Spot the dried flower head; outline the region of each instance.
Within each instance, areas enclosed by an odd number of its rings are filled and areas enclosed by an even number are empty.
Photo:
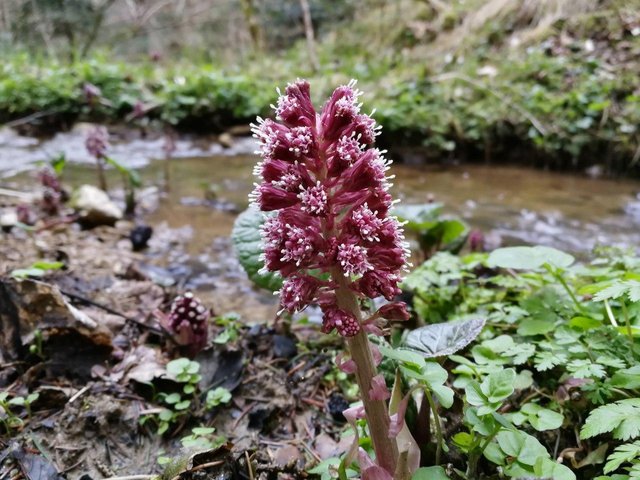
[[[380,128],[370,116],[361,113],[360,92],[353,81],[337,88],[318,114],[311,103],[309,82],[300,80],[288,85],[275,106],[277,121],[258,118],[257,124],[252,126],[262,159],[254,171],[260,179],[250,197],[260,210],[273,213],[268,215],[262,229],[265,269],[280,273],[285,279],[280,295],[282,308],[290,312],[300,311],[311,303],[320,303],[324,315],[323,332],[335,330],[342,336],[349,337],[357,334],[362,328],[361,322],[351,313],[339,307],[336,297],[336,274],[358,298],[382,296],[390,300],[399,293],[400,272],[405,268],[408,251],[401,225],[396,218],[389,213],[393,203],[388,191],[390,185],[387,171],[391,162],[383,157],[384,152],[372,147]]]

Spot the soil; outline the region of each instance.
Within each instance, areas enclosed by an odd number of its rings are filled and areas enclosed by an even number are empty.
[[[331,340],[322,353],[305,346],[319,341],[317,328],[275,320],[276,305],[273,296],[254,291],[234,260],[227,239],[210,243],[208,261],[217,265],[216,275],[204,282],[188,251],[189,232],[156,225],[148,247],[139,253],[133,250],[129,235],[136,223],[127,221],[83,231],[76,222],[40,223],[38,232],[16,228],[1,233],[0,322],[0,387],[12,396],[39,395],[28,414],[25,408],[13,407],[12,411],[24,424],[0,435],[0,479],[35,479],[80,478],[84,480],[137,475],[164,474],[163,478],[305,478],[304,469],[349,447],[339,436],[345,424],[327,410],[328,400],[338,387],[322,378],[332,369]],[[166,363],[182,354],[158,320],[158,312],[167,312],[172,298],[190,288],[218,315],[234,310],[241,320],[223,325],[210,321],[208,347],[195,357],[201,367],[200,394],[196,395],[189,411],[160,436],[153,421],[140,422],[163,407],[157,392],[180,392],[181,385],[167,377]],[[216,447],[194,455],[179,442],[194,427],[214,427]],[[63,262],[63,268],[40,277],[14,279],[8,273],[41,260]],[[233,391],[230,403],[208,410],[203,405],[206,391],[221,385]],[[238,337],[219,343],[220,333],[231,325]],[[158,464],[159,456],[173,459],[168,468]]]

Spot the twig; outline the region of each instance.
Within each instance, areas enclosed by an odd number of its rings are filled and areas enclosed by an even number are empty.
[[[247,465],[247,469],[249,474],[250,480],[254,480],[254,478],[253,469],[251,464],[250,457],[247,450],[245,450],[245,456]]]
[[[172,480],[175,480],[179,479],[182,473],[189,473],[201,470],[207,468],[224,464],[224,460],[219,460],[217,461],[211,462],[199,465],[193,468],[184,471],[172,478]],[[113,479],[105,479],[108,480],[115,480]],[[119,480],[124,480],[122,479],[116,479]]]
[[[144,480],[153,479],[158,477],[158,475],[146,475],[142,474],[140,475],[121,476],[117,477],[110,477],[104,480]]]
[[[68,404],[70,404],[72,403],[85,393],[85,392],[89,390],[90,386],[88,385],[87,385],[81,389],[77,392],[69,399]]]
[[[255,401],[254,403],[249,404],[241,413],[235,421],[233,425],[232,430],[235,430],[238,426],[241,420],[252,410],[255,405]]]
[[[18,126],[29,123],[31,121],[57,113],[59,111],[53,109],[37,112],[36,112],[27,116],[11,121],[4,124],[5,127],[13,127]]]
[[[78,302],[101,309],[108,313],[118,316],[141,327],[145,328],[161,335],[166,335],[165,331],[161,329],[148,325],[134,318],[129,317],[118,311],[112,308],[77,294],[72,293],[64,290],[60,290],[62,294]]]

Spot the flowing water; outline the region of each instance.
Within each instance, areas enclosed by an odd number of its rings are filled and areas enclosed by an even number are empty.
[[[443,202],[447,213],[461,216],[473,227],[484,230],[492,243],[540,243],[579,253],[588,251],[599,244],[638,248],[640,239],[640,181],[595,179],[578,175],[534,170],[520,167],[472,165],[443,167],[394,164],[391,172],[396,175],[393,194],[407,203]],[[245,208],[254,179],[251,174],[256,159],[251,152],[254,147],[251,139],[242,138],[230,149],[225,149],[209,138],[189,139],[178,140],[176,153],[170,163],[171,192],[149,219],[151,223],[165,221],[173,227],[190,225],[194,231],[193,252],[213,237],[227,236],[235,216],[227,210],[236,211]],[[84,134],[88,127],[80,124],[73,132],[59,134],[45,141],[20,136],[7,129],[0,130],[0,185],[22,184],[38,164],[61,152],[65,153],[69,163],[65,173],[65,181],[73,185],[94,182],[93,162],[84,150]],[[144,139],[137,137],[126,141],[114,141],[110,154],[120,162],[139,169],[146,184],[162,183],[164,162],[153,160],[162,157],[162,138]],[[119,185],[118,176],[112,175],[112,185]],[[209,200],[214,195],[217,201],[204,201],[207,189]]]
[[[444,203],[446,213],[464,218],[472,227],[482,230],[491,246],[533,243],[552,246],[584,256],[596,245],[609,245],[640,250],[640,182],[629,180],[609,180],[508,166],[469,165],[444,167],[393,164],[394,195],[409,204],[436,201]],[[232,256],[228,239],[236,214],[247,206],[247,197],[255,180],[251,172],[256,160],[251,142],[244,138],[228,151],[209,139],[179,140],[176,155],[170,162],[170,192],[144,220],[151,225],[165,224],[174,229],[183,229],[189,239],[184,255],[166,259],[186,268],[187,288],[221,288],[229,294],[223,309],[243,310],[248,286]],[[96,182],[91,160],[84,151],[82,129],[41,142],[0,131],[0,187],[24,188],[37,163],[62,150],[70,161],[64,173],[65,183],[73,185]],[[152,160],[162,157],[162,140],[136,140],[115,142],[111,155],[125,164],[139,168],[145,185],[162,184],[165,160]],[[272,307],[273,299],[254,294],[257,303]],[[110,179],[111,185],[119,185],[119,178],[114,173]]]

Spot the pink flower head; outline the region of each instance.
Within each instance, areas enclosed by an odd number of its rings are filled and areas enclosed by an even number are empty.
[[[389,212],[393,203],[388,191],[390,185],[387,173],[390,163],[379,150],[372,147],[379,129],[371,117],[361,112],[360,91],[355,88],[355,81],[337,88],[318,114],[311,103],[309,82],[300,80],[288,85],[275,106],[276,120],[259,118],[252,128],[262,159],[253,171],[260,179],[250,197],[260,210],[273,213],[268,216],[262,228],[265,270],[279,272],[286,280],[280,293],[282,307],[289,312],[299,311],[312,302],[320,304],[324,313],[323,332],[336,331],[343,336],[353,336],[365,327],[358,318],[338,305],[335,290],[338,286],[335,274],[341,274],[340,285],[344,285],[360,299],[382,296],[390,300],[400,292],[398,285],[406,263],[408,252],[401,225]],[[321,281],[329,273],[332,281]]]
[[[300,311],[306,307],[313,299],[320,283],[316,278],[310,276],[304,275],[302,276],[292,276],[286,279],[280,291],[280,298],[282,307],[291,313]]]
[[[109,147],[109,135],[107,129],[103,126],[96,126],[90,130],[85,140],[85,145],[88,152],[97,159],[102,159],[106,156],[106,152]]]
[[[357,334],[362,327],[354,315],[342,309],[332,306],[323,310],[323,325],[322,329],[324,333],[329,333],[335,328],[339,334],[345,337],[351,337]]]
[[[83,84],[83,93],[88,104],[93,106],[102,96],[101,89],[92,83],[87,82]]]
[[[377,310],[377,315],[382,318],[393,321],[406,321],[410,319],[410,315],[404,302],[391,302],[384,305]]]

